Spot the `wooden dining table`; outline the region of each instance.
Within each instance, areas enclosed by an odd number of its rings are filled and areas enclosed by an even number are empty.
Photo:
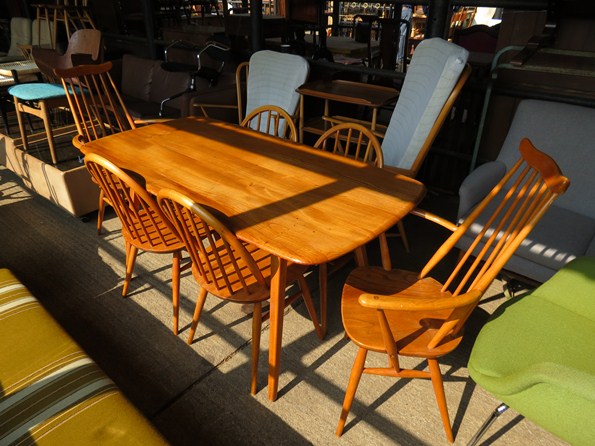
[[[144,177],[149,191],[156,193],[162,188],[172,188],[182,191],[196,201],[218,210],[239,239],[253,244],[271,253],[273,258],[270,304],[270,332],[268,396],[271,401],[276,400],[280,367],[283,321],[283,307],[288,262],[309,265],[318,265],[334,260],[366,244],[394,225],[414,208],[425,195],[425,186],[419,182],[360,162],[230,124],[205,118],[188,117],[151,125],[105,137],[84,145],[81,149],[84,153],[98,153],[123,168],[133,170]]]

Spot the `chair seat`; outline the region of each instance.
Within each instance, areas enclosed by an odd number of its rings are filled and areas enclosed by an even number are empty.
[[[348,277],[343,291],[342,306],[343,325],[349,338],[356,344],[369,350],[380,352],[386,352],[376,310],[364,307],[357,301],[362,293],[386,295],[398,295],[399,297],[418,298],[435,295],[437,299],[445,299],[445,294],[440,291],[442,284],[431,278],[418,279],[416,273],[402,270],[386,271],[379,267],[361,267],[355,269]],[[397,343],[400,354],[408,356],[431,358],[439,357],[453,350],[460,342],[463,336],[460,331],[456,337],[448,337],[440,345],[431,350],[426,346],[453,310],[432,311],[432,319],[427,318],[427,311],[398,311],[385,312]]]
[[[64,89],[60,84],[40,83],[31,83],[27,84],[21,84],[12,86],[8,90],[9,94],[23,101],[36,101],[63,97],[67,96]]]

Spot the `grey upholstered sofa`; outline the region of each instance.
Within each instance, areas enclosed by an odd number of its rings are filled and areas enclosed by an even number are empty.
[[[519,158],[518,146],[521,139],[526,136],[540,149],[554,158],[571,183],[568,191],[557,200],[508,263],[506,269],[539,282],[547,280],[559,269],[575,257],[595,255],[595,109],[581,106],[536,100],[523,100],[519,104],[507,136],[496,160],[480,166],[465,179],[459,190],[460,198],[458,217],[464,217],[492,188]]]

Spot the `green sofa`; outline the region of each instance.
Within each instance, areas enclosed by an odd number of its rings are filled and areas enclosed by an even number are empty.
[[[579,257],[566,265],[549,280],[528,295],[516,297],[498,308],[477,336],[468,364],[470,375],[476,383],[522,415],[573,445],[595,445],[595,257]]]
[[[26,444],[45,445],[163,445],[167,443],[142,415],[126,399],[116,386],[69,336],[9,270],[0,268],[0,445]]]

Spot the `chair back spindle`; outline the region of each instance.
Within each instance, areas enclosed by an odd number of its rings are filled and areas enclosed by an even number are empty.
[[[314,146],[316,148],[328,151],[338,155],[343,156],[364,162],[379,167],[383,167],[383,156],[381,146],[375,135],[367,128],[360,124],[349,122],[333,126],[322,135],[316,142]]]
[[[79,146],[87,142],[106,136],[123,131],[136,128],[133,120],[125,106],[124,102],[109,73],[112,67],[111,61],[97,65],[83,65],[66,69],[56,69],[55,73],[59,77],[66,92],[69,104],[78,132],[78,137],[73,141],[75,145]]]

